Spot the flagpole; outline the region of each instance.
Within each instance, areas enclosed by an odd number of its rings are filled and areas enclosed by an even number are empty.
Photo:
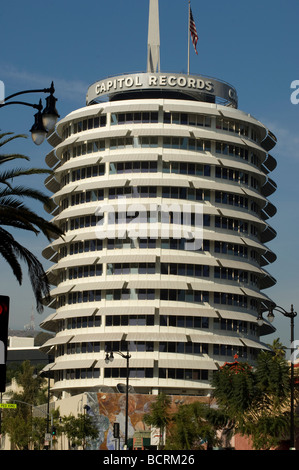
[[[188,68],[187,66],[188,71],[187,72],[189,76],[190,70],[190,0],[189,0],[188,17]]]

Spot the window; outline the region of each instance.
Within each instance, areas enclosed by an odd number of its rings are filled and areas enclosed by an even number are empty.
[[[164,148],[184,149],[186,150],[204,152],[211,152],[211,141],[207,140],[200,139],[196,139],[177,137],[163,137],[162,143]]]

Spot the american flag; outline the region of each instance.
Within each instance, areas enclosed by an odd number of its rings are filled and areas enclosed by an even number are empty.
[[[189,26],[192,41],[196,54],[198,54],[196,47],[198,39],[198,36],[192,12],[191,7],[190,8]]]

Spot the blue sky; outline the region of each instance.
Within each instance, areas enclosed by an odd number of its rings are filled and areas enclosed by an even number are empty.
[[[207,2],[192,0],[191,5],[199,37],[197,57],[191,46],[190,73],[210,76],[227,81],[238,90],[239,107],[264,123],[276,134],[279,143],[271,152],[279,163],[272,176],[278,185],[278,190],[270,199],[279,209],[271,224],[279,234],[268,246],[277,253],[278,259],[268,270],[277,280],[277,285],[265,292],[278,304],[289,310],[291,302],[299,312],[297,232],[299,226],[297,205],[299,198],[298,180],[299,166],[299,106],[291,103],[291,81],[299,80],[298,27],[299,5],[298,0],[253,0],[249,2],[232,0]],[[116,0],[107,2],[91,0],[80,1],[52,0],[44,4],[35,0],[12,0],[1,4],[0,31],[0,78],[5,84],[6,95],[22,90],[48,87],[53,79],[56,89],[57,107],[61,117],[84,105],[88,86],[99,79],[126,72],[141,72],[146,70],[147,47],[148,0]],[[188,0],[160,0],[161,70],[167,72],[187,72]],[[21,328],[30,321],[34,298],[24,269],[24,284],[20,288],[5,263],[0,259],[0,292],[11,296],[10,328]],[[0,110],[0,130],[28,134],[33,122],[33,111],[28,107],[12,106]],[[30,166],[45,167],[44,157],[52,148],[46,143],[37,148],[29,138],[10,145],[5,151],[19,151],[31,157]],[[275,322],[276,334],[264,338],[267,343],[278,337],[289,346],[289,321],[277,313]],[[45,238],[18,234],[18,240],[39,256],[47,242]],[[42,188],[44,178],[27,178],[26,185]],[[46,310],[43,315],[35,314],[36,325],[52,311]],[[37,102],[40,94],[25,97],[32,102]],[[299,339],[299,319],[294,336]],[[37,207],[41,215],[44,209]],[[49,264],[43,260],[46,269]]]

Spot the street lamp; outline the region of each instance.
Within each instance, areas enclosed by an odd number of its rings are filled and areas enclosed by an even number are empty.
[[[32,137],[33,142],[37,145],[40,145],[44,140],[47,134],[53,130],[58,119],[59,115],[56,109],[56,103],[57,99],[53,96],[55,91],[53,82],[52,81],[50,88],[29,90],[26,90],[15,93],[5,98],[4,102],[0,104],[0,108],[10,105],[16,104],[31,107],[39,111],[34,115],[35,122],[30,130]],[[32,104],[27,102],[19,101],[8,101],[15,97],[29,93],[51,93],[46,99],[46,106],[44,110],[40,99],[39,104]]]
[[[83,410],[83,436],[84,434],[83,443],[83,450],[85,450],[86,446],[86,414],[90,409],[90,407],[86,404],[85,403]]]
[[[119,351],[114,352],[119,355],[123,358],[126,359],[126,400],[125,421],[125,447],[127,450],[128,446],[128,403],[129,383],[129,360],[131,356],[128,351],[127,354],[125,354]],[[114,356],[112,350],[109,354],[107,351],[105,358],[105,361],[108,365],[108,363],[113,361],[114,360]]]
[[[54,362],[54,360],[53,356],[49,354],[48,357],[48,367],[46,370],[42,370],[39,375],[48,379],[47,384],[47,413],[46,430],[47,434],[49,434],[50,416],[50,379],[52,375],[50,368],[50,364]],[[47,449],[48,451],[48,447],[47,445]]]
[[[294,319],[297,315],[297,312],[294,311],[293,305],[291,305],[291,309],[289,313],[283,308],[278,306],[272,307],[269,310],[267,317],[270,323],[274,321],[274,317],[273,310],[277,311],[284,315],[285,317],[290,318],[291,340],[291,373],[291,410],[290,433],[290,450],[295,450],[294,415],[294,360],[293,356],[294,348]],[[260,313],[257,320],[259,326],[262,326],[264,320],[261,313]]]

